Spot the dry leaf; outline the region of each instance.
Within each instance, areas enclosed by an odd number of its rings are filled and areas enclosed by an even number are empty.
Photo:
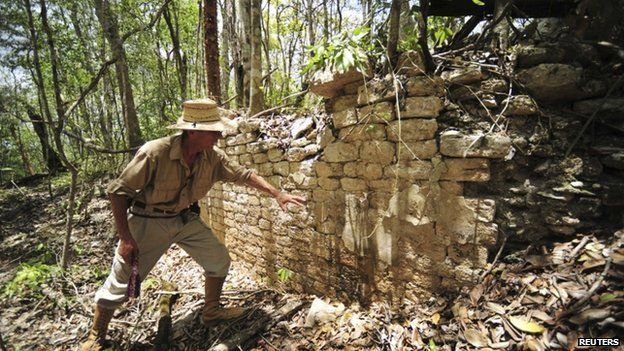
[[[472,303],[473,306],[476,306],[482,295],[484,291],[484,286],[481,284],[477,284],[470,292],[470,299]]]
[[[596,320],[601,320],[606,318],[610,315],[610,311],[607,309],[587,309],[570,318],[569,321],[577,325],[582,325],[589,321]]]
[[[487,302],[486,304],[486,308],[487,308],[493,312],[499,314],[505,314],[505,308],[499,304],[492,302]]]
[[[509,316],[508,318],[511,324],[516,328],[522,331],[529,333],[542,333],[545,329],[540,325],[534,322],[527,321],[524,319],[520,317],[513,316]]]
[[[488,345],[490,341],[489,341],[488,337],[482,334],[482,333],[475,329],[469,328],[464,332],[464,336],[467,342],[476,347],[483,347]]]
[[[431,320],[433,323],[433,324],[437,325],[441,317],[439,313],[436,313],[431,316]]]

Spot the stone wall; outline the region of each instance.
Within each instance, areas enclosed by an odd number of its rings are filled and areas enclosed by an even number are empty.
[[[561,155],[580,128],[582,118],[554,113],[569,106],[573,114],[584,114],[598,103],[603,111],[608,105],[592,99],[603,94],[609,83],[587,74],[582,63],[571,64],[550,52],[550,47],[532,45],[517,48],[517,82],[487,69],[488,64],[467,63],[444,70],[441,75],[432,78],[419,74],[418,61],[405,54],[397,85],[392,77],[374,78],[363,82],[360,74],[343,74],[333,81],[331,74],[314,83],[326,97],[325,112],[296,118],[241,121],[239,131],[220,145],[230,157],[268,179],[275,186],[309,198],[305,209],[291,208],[291,212],[281,212],[275,201],[249,188],[228,184],[216,185],[204,202],[204,218],[227,243],[233,257],[248,267],[251,274],[277,282],[277,271],[287,269],[293,273],[285,284],[296,290],[363,300],[380,298],[397,303],[475,283],[487,262],[489,251],[503,234],[517,241],[529,242],[551,234],[572,234],[587,227],[598,226],[621,215],[623,196],[613,196],[613,189],[622,194],[621,149],[602,148],[596,156],[580,143],[567,159]],[[612,110],[623,106],[615,99]],[[602,215],[606,205],[611,216]]]

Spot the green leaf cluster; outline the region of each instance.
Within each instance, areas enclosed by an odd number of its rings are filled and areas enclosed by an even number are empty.
[[[370,30],[367,26],[356,27],[353,31],[345,31],[334,37],[329,40],[322,39],[318,44],[306,47],[307,51],[311,56],[307,64],[303,69],[303,73],[313,72],[328,69],[335,72],[343,73],[354,67],[359,72],[363,73],[367,70],[368,64],[368,57],[367,53],[371,48],[371,43],[367,40]]]
[[[279,281],[283,283],[289,281],[294,273],[290,270],[287,268],[281,267],[283,268],[278,269],[277,274]]]
[[[39,262],[33,262],[29,263],[23,263],[18,267],[16,275],[3,286],[3,295],[8,297],[29,295],[36,296],[42,296],[42,285],[43,285],[50,281],[54,274],[58,272],[61,269],[56,265],[50,265]]]

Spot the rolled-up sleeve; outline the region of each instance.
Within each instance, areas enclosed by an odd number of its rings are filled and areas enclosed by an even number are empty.
[[[133,199],[144,189],[151,179],[155,168],[155,161],[151,158],[143,148],[141,148],[127,166],[118,178],[111,182],[107,188],[107,193],[112,194],[123,195]]]
[[[223,151],[219,150],[215,150],[217,155],[218,162],[215,166],[215,177],[217,181],[231,182],[239,184],[245,184],[249,179],[254,172],[253,170],[247,169],[241,166],[227,157]]]

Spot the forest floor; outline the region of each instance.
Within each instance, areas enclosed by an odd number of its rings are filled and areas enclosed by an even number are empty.
[[[307,295],[286,293],[280,284],[271,286],[248,278],[235,262],[226,283],[223,301],[228,305],[248,307],[251,312],[241,320],[206,329],[200,322],[203,280],[200,268],[180,248],[172,247],[143,282],[140,298],[128,303],[115,314],[109,333],[112,350],[167,349],[162,341],[158,341],[159,299],[168,295],[163,282],[174,282],[177,299],[173,304],[169,350],[209,350],[222,342],[234,349],[273,350],[464,350],[468,349],[519,350],[575,349],[578,337],[621,337],[624,327],[623,294],[624,230],[606,237],[597,237],[589,233],[547,246],[533,247],[517,252],[505,252],[488,266],[480,283],[457,294],[439,295],[421,302],[405,302],[400,307],[378,302],[365,306]],[[101,179],[82,185],[72,242],[72,254],[69,268],[63,272],[57,267],[65,232],[65,209],[67,201],[67,185],[61,182],[0,189],[0,350],[77,350],[90,328],[94,293],[107,275],[116,241],[108,202],[103,192],[105,180]]]

